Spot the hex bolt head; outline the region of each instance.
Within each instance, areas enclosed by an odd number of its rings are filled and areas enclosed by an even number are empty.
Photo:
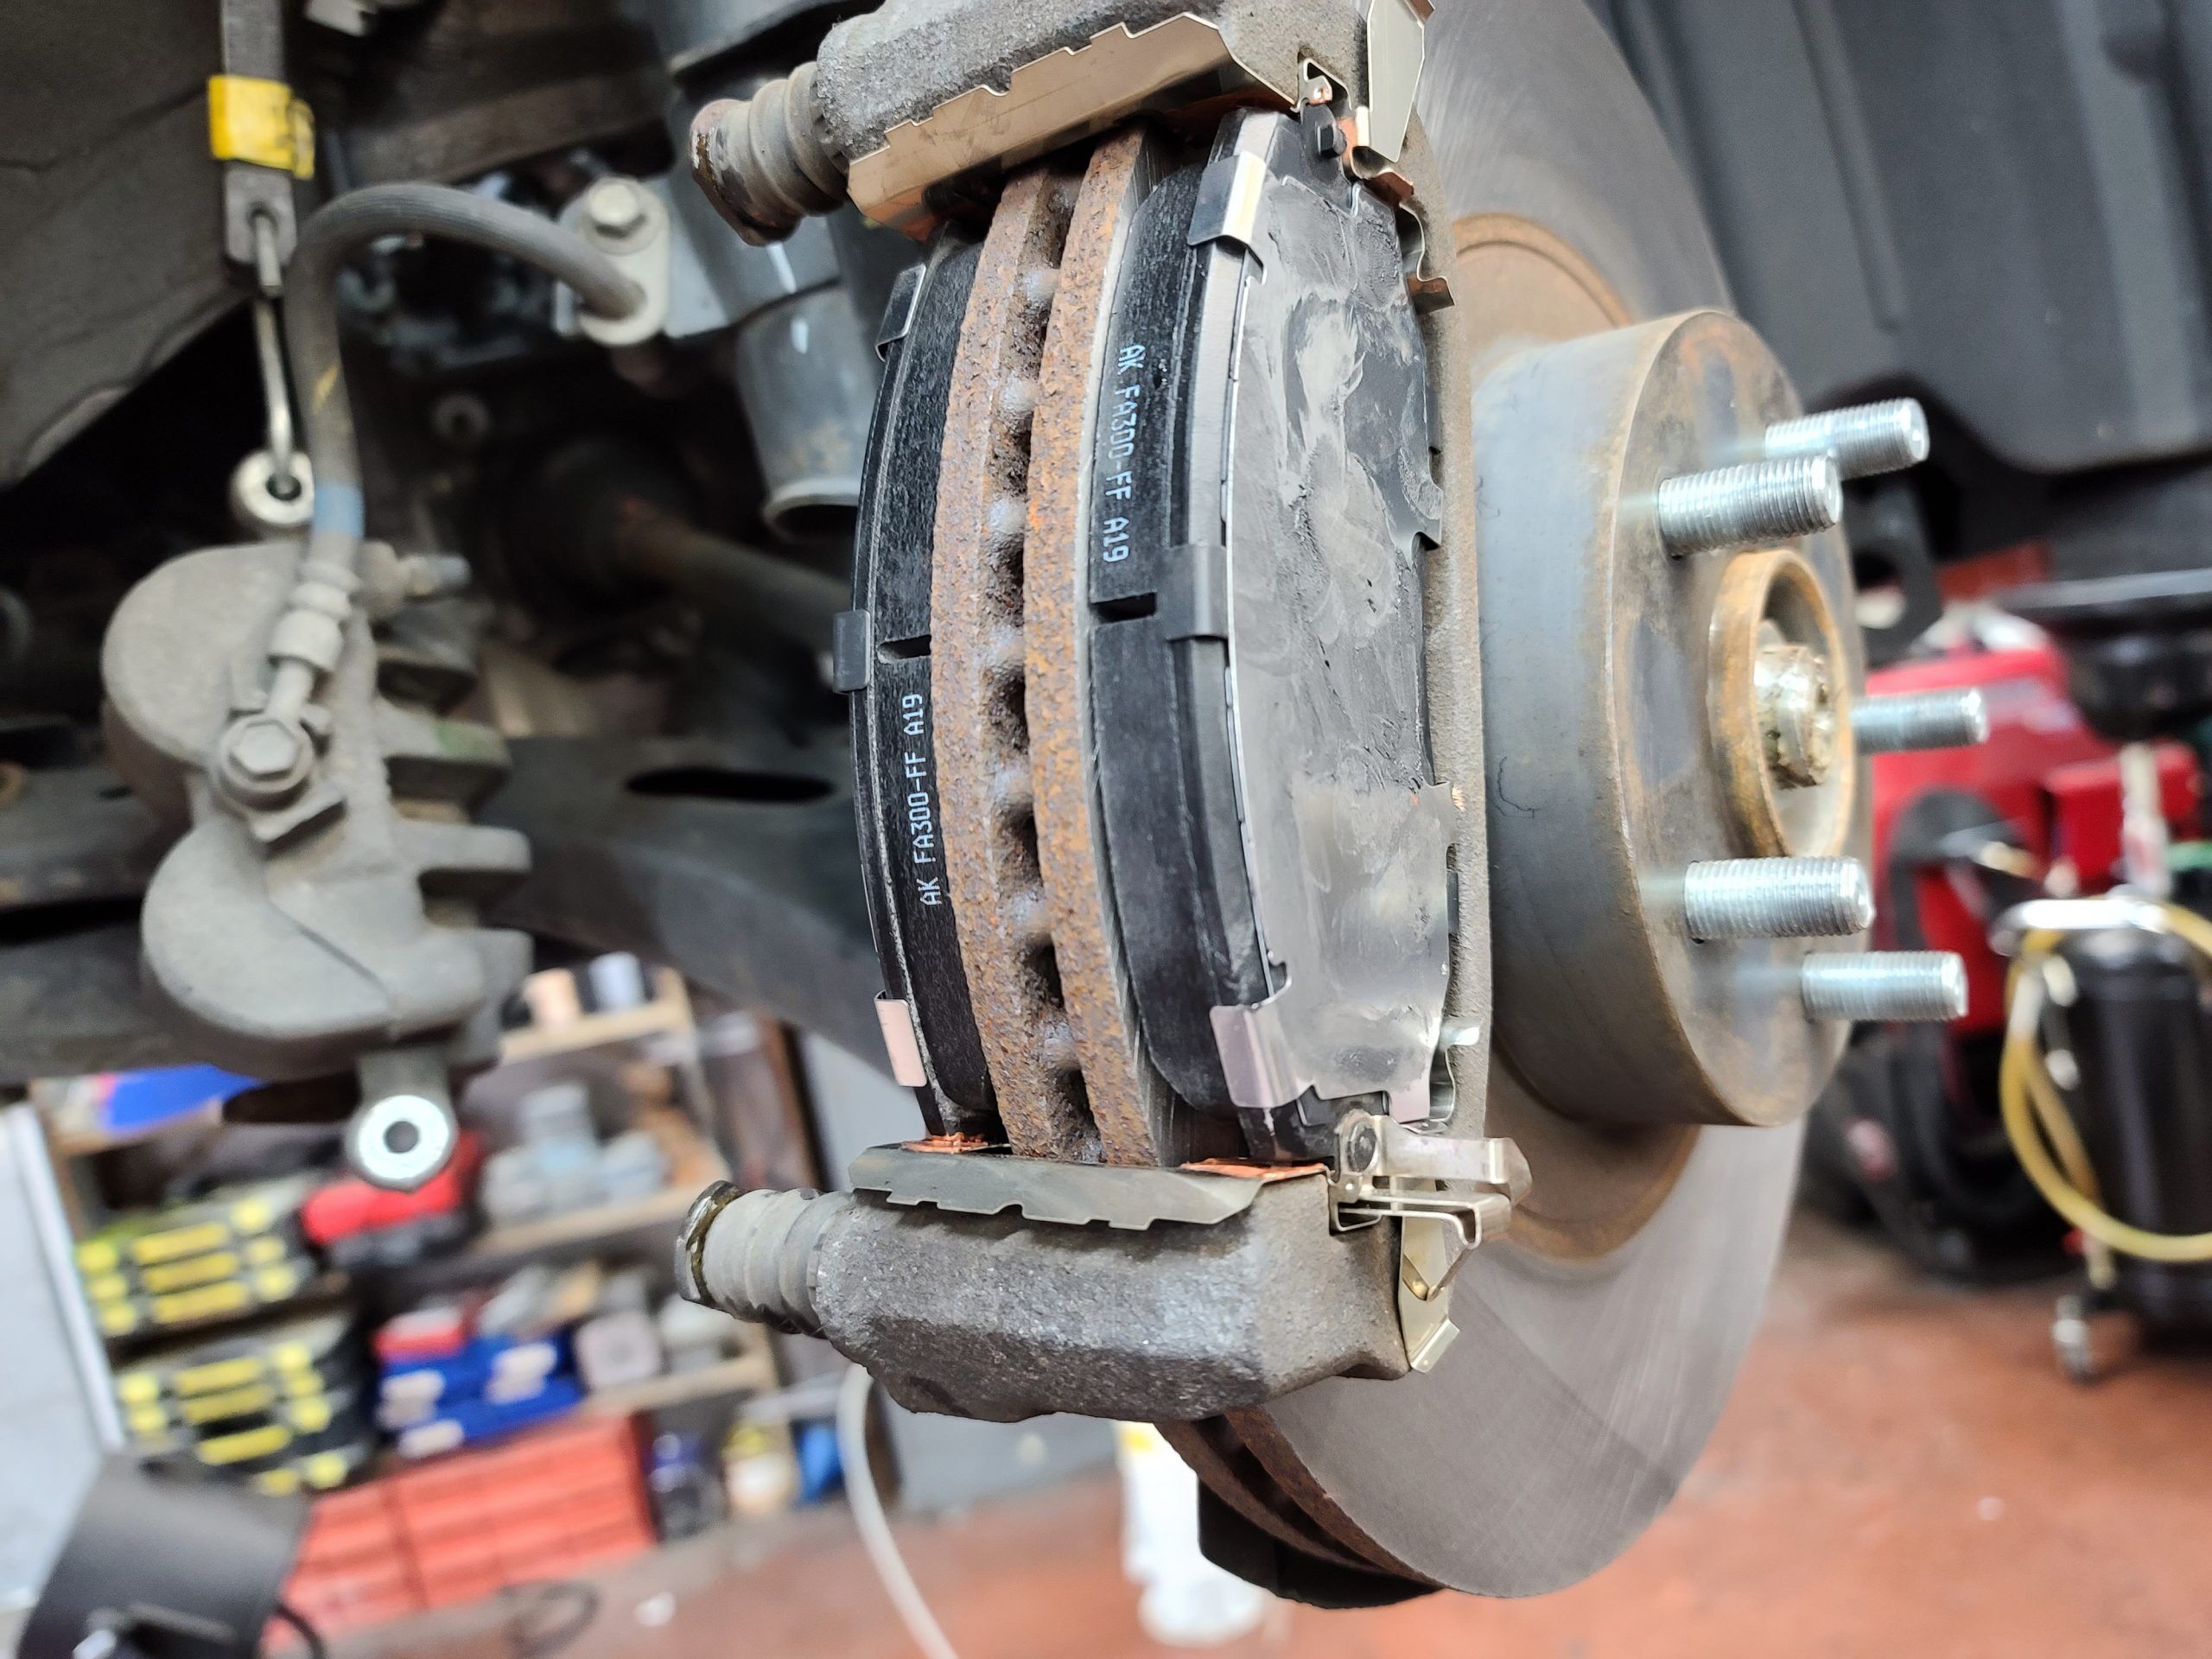
[[[229,753],[233,762],[245,775],[263,780],[282,775],[297,763],[301,751],[300,735],[283,722],[272,719],[258,719],[246,722],[232,734]]]
[[[1874,753],[1969,747],[1986,741],[1990,731],[1985,697],[1978,689],[1967,688],[1869,697],[1859,701],[1852,709],[1852,727],[1855,742],[1861,751]]]
[[[624,177],[609,177],[595,182],[588,191],[585,202],[585,219],[592,229],[604,237],[620,239],[637,232],[645,221],[646,207],[640,188],[632,181]]]
[[[1770,426],[1764,434],[1763,452],[1769,460],[1818,454],[1834,457],[1845,479],[1857,479],[1905,469],[1927,459],[1931,444],[1925,412],[1916,399],[1905,397],[1844,408],[1783,422]]]
[[[1372,1168],[1379,1152],[1379,1138],[1371,1124],[1363,1122],[1352,1131],[1348,1139],[1346,1147],[1347,1173],[1363,1173]]]
[[[1800,994],[1806,1014],[1815,1019],[1861,1021],[1949,1021],[1963,1017],[1967,1007],[1967,982],[1962,958],[1954,953],[1937,951],[1899,951],[1810,956],[1802,963]]]
[[[1829,857],[1774,857],[1708,861],[1691,865],[1685,873],[1683,890],[1684,921],[1691,938],[1702,942],[1741,939],[1847,936],[1870,926],[1875,913],[1871,887],[1863,866],[1856,859]]]
[[[294,721],[270,715],[256,715],[235,721],[224,734],[218,764],[222,783],[235,798],[249,806],[265,807],[281,803],[302,784],[312,765],[315,750],[304,729]]]
[[[1824,454],[1752,462],[1668,479],[1659,485],[1656,505],[1660,534],[1669,552],[1675,556],[1787,542],[1837,524],[1842,514],[1841,474],[1834,458]]]

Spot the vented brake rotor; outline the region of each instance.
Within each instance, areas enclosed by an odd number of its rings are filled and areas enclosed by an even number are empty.
[[[1663,1505],[1705,1440],[1752,1327],[1784,1224],[1798,1138],[1793,1121],[1833,1062],[1845,1028],[1807,1017],[1796,996],[1806,940],[1699,944],[1680,923],[1685,861],[1863,850],[1866,794],[1850,753],[1778,829],[1729,791],[1738,710],[1710,640],[1726,569],[1676,558],[1632,524],[1657,477],[1698,470],[1797,410],[1756,336],[1714,308],[1726,295],[1697,206],[1612,47],[1580,6],[1462,0],[1431,18],[1409,181],[1454,235],[1449,308],[1431,308],[1412,219],[1335,160],[1327,109],[1230,114],[1215,135],[1135,128],[1008,179],[987,229],[944,231],[893,305],[842,679],[855,694],[860,807],[892,1049],[949,1149],[988,1140],[1030,1158],[1139,1166],[1296,1163],[1327,1155],[1332,1116],[1351,1100],[1449,1134],[1512,1137],[1536,1176],[1509,1235],[1471,1254],[1452,1292],[1459,1339],[1433,1369],[1388,1382],[1339,1379],[1168,1433],[1207,1485],[1207,1547],[1249,1577],[1322,1603],[1383,1601],[1434,1585],[1514,1595],[1570,1583],[1615,1555]],[[1477,514],[1478,466],[1541,423],[1497,402],[1509,365],[1560,423],[1562,452],[1481,480],[1484,504],[1564,490],[1573,510],[1515,527]],[[1774,538],[1802,611],[1849,615],[1849,562],[1835,533]],[[1561,633],[1541,696],[1503,629],[1541,614]],[[1547,935],[1548,907],[1578,868],[1600,899],[1588,925]],[[1864,678],[1855,640],[1820,637],[1840,707]],[[1490,1052],[1491,917],[1500,975],[1498,1057]]]

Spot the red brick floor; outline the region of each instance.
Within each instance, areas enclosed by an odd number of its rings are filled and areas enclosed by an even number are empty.
[[[1325,1614],[1285,1607],[1265,1633],[1224,1653],[1341,1659],[1449,1653],[1669,1659],[1673,1656],[2158,1656],[2212,1654],[2212,1365],[2147,1358],[2084,1390],[2057,1376],[2047,1344],[2048,1288],[1968,1293],[1928,1283],[1878,1246],[1801,1218],[1758,1340],[1713,1440],[1672,1508],[1623,1559],[1582,1586],[1548,1598],[1509,1604],[1440,1595],[1376,1613]],[[607,1580],[599,1622],[569,1653],[577,1659],[734,1659],[755,1655],[907,1659],[912,1654],[842,1515],[803,1516],[772,1544],[736,1533],[690,1542]],[[1119,1568],[1117,1488],[1100,1479],[901,1531],[912,1567],[963,1659],[1115,1659],[1151,1654]],[[480,1614],[474,1626],[423,1624],[346,1644],[346,1653],[503,1653]],[[652,1628],[634,1611],[662,1589],[674,1593],[673,1617]]]

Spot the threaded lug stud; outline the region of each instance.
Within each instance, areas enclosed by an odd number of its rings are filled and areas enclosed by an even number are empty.
[[[1762,451],[1768,459],[1825,454],[1834,459],[1844,479],[1857,479],[1906,469],[1927,459],[1931,443],[1926,416],[1917,400],[1907,397],[1863,404],[1777,423],[1765,429]]]
[[[1859,1021],[1948,1021],[1963,1017],[1967,1007],[1967,983],[1962,958],[1954,953],[1937,951],[1900,951],[1811,956],[1802,963],[1801,988],[1804,1012],[1815,1019]]]
[[[1842,512],[1841,474],[1833,456],[1821,454],[1745,463],[1665,480],[1656,492],[1660,536],[1669,553],[1675,556],[1789,541],[1837,524]]]
[[[1761,938],[1771,938],[1846,936],[1866,929],[1874,918],[1872,895],[1866,871],[1858,861],[1847,858],[1776,857],[1702,862],[1690,866],[1684,875],[1684,922],[1692,938],[1701,942]]]
[[[1876,753],[1971,747],[1986,741],[1990,732],[1986,702],[1980,690],[1970,688],[1867,697],[1854,703],[1852,712],[1853,734],[1857,746],[1862,752]]]

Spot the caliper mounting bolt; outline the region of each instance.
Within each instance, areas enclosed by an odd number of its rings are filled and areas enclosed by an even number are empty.
[[[813,1300],[813,1269],[826,1234],[853,1211],[855,1201],[849,1193],[819,1194],[806,1190],[739,1192],[723,1181],[701,1193],[680,1229],[676,1248],[676,1280],[679,1293],[688,1300],[791,1333],[820,1335]]]
[[[1370,1173],[1374,1169],[1380,1149],[1379,1137],[1371,1124],[1363,1122],[1354,1128],[1346,1139],[1344,1160],[1346,1174]]]

